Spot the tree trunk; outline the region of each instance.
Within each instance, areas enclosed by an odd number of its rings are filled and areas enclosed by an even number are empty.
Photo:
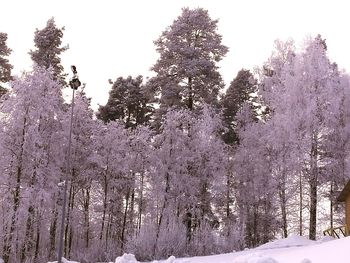
[[[90,187],[89,187],[85,190],[85,194],[83,188],[84,204],[84,218],[85,240],[85,247],[88,248],[89,246],[89,226],[89,216],[90,198]]]
[[[64,255],[67,259],[69,256],[69,232],[71,221],[71,210],[73,191],[73,184],[71,183],[69,192],[68,201],[67,218],[67,222],[65,227],[64,240]]]
[[[125,240],[125,233],[127,217],[127,214],[129,206],[130,189],[130,187],[127,191],[125,199],[125,207],[124,211],[122,227],[121,240],[121,250],[123,250]]]
[[[27,119],[25,116],[24,118],[22,133],[22,138],[20,146],[20,153],[19,155],[17,168],[16,175],[16,184],[14,193],[13,198],[13,213],[11,219],[10,230],[9,235],[7,241],[7,243],[4,243],[3,252],[3,257],[4,263],[8,263],[9,261],[11,252],[13,236],[14,235],[15,227],[17,219],[17,211],[19,207],[20,203],[21,184],[22,170],[22,164],[24,148],[25,135],[25,131],[27,123]],[[28,110],[27,108],[25,115],[26,116],[28,114]]]
[[[52,219],[50,224],[50,228],[49,233],[50,235],[49,256],[50,261],[54,255],[53,255],[55,250],[56,242],[56,236],[57,224],[58,214],[57,207],[57,203],[54,195],[54,206],[52,212]]]
[[[303,236],[303,191],[302,178],[302,174],[300,171],[299,178],[299,235],[302,236]]]
[[[28,214],[27,218],[25,235],[24,237],[24,241],[22,245],[21,252],[20,262],[23,263],[26,258],[28,251],[29,253],[32,248],[33,240],[33,228],[34,212],[34,208],[31,204],[28,209]]]
[[[165,191],[163,204],[161,210],[159,217],[159,221],[157,225],[156,234],[153,251],[153,256],[156,256],[156,252],[159,235],[160,234],[160,230],[164,214],[164,211],[167,205],[168,201],[168,195],[170,188],[170,180],[169,175],[167,172],[165,177],[166,181]]]
[[[253,224],[253,247],[257,246],[258,242],[258,221],[259,223],[258,216],[258,204],[255,208],[254,206]]]
[[[108,213],[108,217],[106,230],[105,241],[105,252],[107,252],[108,248],[108,241],[111,225],[111,215],[112,214]]]
[[[72,219],[70,220],[69,221],[69,225],[67,222],[67,226],[69,226],[68,244],[68,258],[72,257],[71,256],[72,246],[72,242],[73,238],[74,230],[72,223]],[[71,208],[71,212],[69,217],[72,217],[73,209],[74,209],[75,197],[74,186],[72,189],[72,201],[70,202]],[[74,175],[74,171],[73,169],[73,173]]]
[[[333,229],[334,221],[333,206],[334,206],[333,203],[333,186],[334,182],[332,181],[331,180],[330,191],[330,225],[331,229]]]
[[[141,176],[141,181],[140,192],[140,196],[138,216],[138,233],[139,235],[140,231],[142,223],[143,204],[143,196],[144,180],[144,174],[142,171]]]
[[[41,230],[41,216],[39,212],[38,213],[38,217],[36,236],[35,245],[34,258],[34,262],[37,262],[39,253],[40,238],[41,234],[40,232]]]
[[[314,240],[316,239],[316,235],[317,211],[317,196],[318,174],[318,167],[317,160],[318,154],[316,133],[315,135],[314,133],[311,149],[310,175],[309,181],[310,189],[310,213],[309,234],[309,238],[310,240]]]
[[[191,112],[193,109],[193,94],[192,83],[192,79],[190,76],[188,79],[188,94],[189,92],[188,97],[188,108]]]
[[[279,188],[280,188],[279,191],[280,200],[282,217],[282,223],[283,237],[286,238],[288,237],[288,231],[287,216],[286,205],[287,207],[286,196],[285,182],[281,182]]]
[[[131,234],[134,234],[135,225],[134,224],[134,214],[135,198],[135,187],[133,187],[131,191],[131,197],[129,213],[130,213],[129,216],[130,220],[129,224],[131,228],[132,229]]]
[[[100,240],[102,240],[103,236],[104,229],[105,225],[105,221],[107,208],[107,199],[108,191],[107,174],[104,177],[104,190],[103,207],[103,211],[101,227],[100,236]],[[107,171],[105,172],[107,173]]]
[[[231,186],[231,174],[228,170],[227,174],[226,183],[226,217],[229,222],[230,218],[230,208],[231,200],[230,196],[231,192],[230,194]]]

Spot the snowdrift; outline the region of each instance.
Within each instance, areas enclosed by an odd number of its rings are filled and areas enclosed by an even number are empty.
[[[321,239],[320,241],[311,241],[303,237],[297,236],[291,236],[291,237],[284,239],[273,241],[263,245],[257,248],[240,252],[228,254],[204,257],[189,258],[189,263],[207,263],[211,262],[230,263],[349,263],[350,261],[349,257],[350,237],[334,240],[330,238]]]
[[[350,257],[349,251],[350,243],[350,237],[335,240],[329,237],[324,238],[318,241],[312,241],[300,236],[291,236],[285,239],[276,240],[263,245],[254,249],[250,249],[239,252],[233,253],[202,257],[182,258],[176,258],[172,256],[165,260],[154,261],[151,263],[210,263],[214,262],[221,263],[350,263]],[[112,263],[138,263],[134,255],[130,254],[124,254],[123,256],[116,258],[115,262],[109,262]],[[79,262],[64,260],[63,263],[77,263]]]

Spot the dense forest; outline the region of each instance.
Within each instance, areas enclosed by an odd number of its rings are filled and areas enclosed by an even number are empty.
[[[57,27],[53,18],[48,21],[46,27],[35,31],[33,49],[28,51],[33,63],[32,70],[13,77],[6,32],[0,34],[0,255],[6,263],[43,262],[57,259],[64,186],[68,187],[64,235],[64,256],[82,262],[109,261],[126,252],[135,254],[136,258],[144,261],[174,256],[207,255],[254,247],[278,237],[286,237],[291,234],[307,235],[311,239],[316,239],[324,229],[341,223],[343,219],[342,207],[336,201],[337,195],[348,179],[350,126],[350,77],[328,58],[326,41],[320,35],[307,38],[302,47],[297,49],[293,41],[275,41],[272,53],[263,65],[254,69],[241,69],[229,85],[223,82],[218,64],[229,51],[218,32],[218,20],[213,20],[205,9],[185,9],[154,42],[159,57],[151,67],[153,77],[135,76],[117,76],[110,89],[108,102],[94,112],[82,85],[76,92],[72,125],[71,149],[68,149],[71,103],[63,99],[63,91],[68,88],[69,75],[63,69],[60,56],[68,48],[61,43],[65,28]]]

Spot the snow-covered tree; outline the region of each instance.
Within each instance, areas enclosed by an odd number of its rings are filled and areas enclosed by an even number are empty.
[[[60,28],[57,27],[54,18],[50,18],[47,22],[46,27],[40,30],[36,29],[34,36],[35,50],[30,50],[29,54],[34,62],[38,65],[47,69],[51,68],[54,77],[60,81],[60,83],[65,83],[65,76],[63,67],[61,64],[61,60],[60,55],[69,48],[66,46],[62,46],[62,39],[63,35],[64,27]]]
[[[72,256],[77,257],[84,251],[87,256],[90,248],[90,239],[91,231],[90,227],[91,217],[91,196],[93,185],[93,181],[95,174],[93,155],[94,147],[93,134],[96,128],[96,121],[93,120],[93,112],[90,106],[90,98],[87,98],[84,89],[77,92],[75,99],[74,112],[72,126],[71,161],[71,172],[69,172],[69,182],[70,182],[68,194],[67,222],[65,230],[65,255],[68,259]],[[65,131],[69,131],[70,115],[70,111],[66,111],[62,123]]]
[[[61,126],[59,122],[61,114],[61,100],[57,82],[53,79],[52,75],[43,68],[35,67],[32,73],[26,74],[12,83],[12,92],[7,100],[3,104],[1,110],[4,118],[0,118],[3,126],[1,145],[2,156],[1,161],[5,162],[1,167],[6,167],[1,175],[2,181],[6,187],[4,191],[10,205],[6,213],[2,212],[3,215],[7,214],[3,221],[5,230],[3,255],[5,262],[24,262],[25,258],[37,259],[43,256],[44,251],[39,251],[39,247],[46,242],[47,236],[42,236],[42,232],[47,224],[47,215],[52,204],[52,198],[51,194],[56,187],[61,175],[62,155],[60,144],[62,140]]]
[[[198,254],[214,252],[217,247],[214,241],[214,232],[218,229],[221,219],[219,215],[222,209],[215,210],[215,205],[220,205],[218,201],[222,186],[225,184],[226,154],[225,146],[221,139],[219,132],[222,128],[221,120],[210,107],[205,106],[199,116],[188,110],[172,110],[167,113],[160,132],[154,139],[154,152],[152,156],[153,160],[150,170],[150,174],[152,178],[153,208],[150,213],[156,218],[155,234],[152,241],[154,247],[152,253],[158,258],[174,251],[171,245],[166,246],[160,241],[166,237],[182,247],[183,251],[177,251],[178,255],[184,255],[184,253]],[[178,228],[178,233],[173,229]],[[205,234],[200,231],[206,230]],[[153,226],[148,224],[148,228]]]
[[[325,172],[331,162],[327,157],[332,152],[327,152],[326,147],[330,134],[334,129],[327,120],[333,119],[339,108],[339,73],[337,67],[328,60],[325,42],[319,35],[315,39],[310,39],[306,42],[304,50],[296,55],[291,41],[284,43],[276,41],[276,51],[265,68],[271,73],[264,75],[262,83],[261,94],[271,111],[269,123],[272,133],[270,142],[274,142],[275,158],[276,169],[280,183],[281,197],[286,195],[286,173],[292,174],[296,177],[299,175],[303,176],[297,181],[306,181],[308,184],[307,188],[310,193],[303,195],[302,183],[299,184],[300,202],[300,234],[302,229],[303,199],[308,198],[309,208],[309,238],[316,239],[317,203],[320,187],[329,179]]]

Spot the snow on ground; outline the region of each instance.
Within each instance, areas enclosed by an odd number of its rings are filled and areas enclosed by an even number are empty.
[[[192,258],[175,260],[174,263],[185,263],[185,261],[189,263],[209,263],[213,262],[218,263],[350,263],[349,257],[350,237],[334,240],[330,238],[326,238],[319,241],[311,241],[303,237],[297,236],[290,236],[292,237],[271,242],[254,249],[246,250],[241,252],[226,254],[203,257],[196,257]]]
[[[75,261],[70,261],[66,259],[63,257],[62,258],[62,263],[80,263]],[[55,262],[47,262],[50,263],[57,263],[57,261],[53,261]]]
[[[306,246],[310,245],[314,245],[316,241],[310,240],[306,238],[296,235],[291,235],[291,236],[285,239],[281,239],[270,242],[260,246],[255,249],[261,250],[259,249],[274,249],[278,248],[297,247]]]
[[[329,237],[322,238],[318,241],[312,241],[300,236],[289,236],[291,237],[270,242],[254,249],[250,249],[239,252],[210,256],[186,258],[176,258],[172,256],[165,260],[153,261],[152,263],[227,263],[349,263],[350,261],[349,257],[350,237],[339,239],[333,239]],[[138,263],[134,255],[130,254],[124,254],[123,256],[119,257],[113,262],[109,263]],[[64,263],[77,263],[73,261],[64,261]]]

